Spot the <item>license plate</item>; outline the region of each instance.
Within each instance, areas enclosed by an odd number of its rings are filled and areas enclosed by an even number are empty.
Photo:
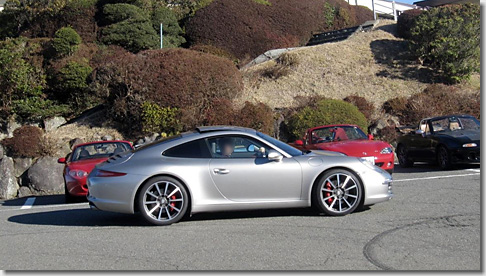
[[[375,157],[373,156],[369,156],[365,157],[362,157],[364,160],[370,162],[373,166],[375,163]]]

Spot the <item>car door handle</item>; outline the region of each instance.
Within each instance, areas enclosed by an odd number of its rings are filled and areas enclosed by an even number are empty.
[[[215,174],[228,174],[230,171],[227,169],[225,169],[217,168],[213,170]]]

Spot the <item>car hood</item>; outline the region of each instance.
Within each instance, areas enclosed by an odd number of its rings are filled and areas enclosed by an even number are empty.
[[[392,147],[387,143],[382,141],[370,140],[366,140],[353,140],[332,142],[319,144],[317,146],[320,150],[324,150],[340,152],[345,154],[349,156],[361,157],[366,156],[374,156],[380,153],[383,148],[388,147]]]
[[[107,160],[109,158],[97,158],[95,159],[89,159],[76,161],[69,163],[68,167],[69,167],[70,170],[76,169],[79,170],[83,170],[89,173],[96,165],[103,162]]]
[[[313,150],[312,149],[311,154],[315,155],[328,156],[345,156],[345,155],[339,152],[323,150]]]
[[[480,130],[456,130],[454,131],[449,131],[444,133],[440,133],[438,136],[448,137],[449,138],[455,139],[462,143],[475,142],[479,142],[480,140]]]

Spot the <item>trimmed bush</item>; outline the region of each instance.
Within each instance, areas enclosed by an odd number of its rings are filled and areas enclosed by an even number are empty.
[[[205,45],[197,44],[199,45],[194,45],[190,47],[191,50],[198,51],[205,53],[216,55],[216,56],[226,58],[233,61],[235,65],[239,65],[239,61],[236,57],[225,50],[215,47],[211,45]]]
[[[103,8],[103,14],[105,22],[112,25],[105,26],[102,32],[101,42],[110,45],[112,44],[121,46],[130,51],[135,53],[143,50],[157,48],[159,45],[159,38],[153,27],[152,23],[148,14],[141,9],[133,5],[127,4],[106,4]]]
[[[372,12],[363,12],[364,8],[354,8],[346,2],[338,0],[329,0],[325,2],[320,0],[274,0],[268,1],[272,5],[263,5],[252,0],[215,0],[205,8],[198,10],[194,16],[187,21],[186,30],[188,41],[192,44],[212,45],[228,52],[235,56],[244,64],[268,50],[273,49],[305,45],[311,37],[313,33],[332,30],[359,25],[364,18],[372,19]]]
[[[355,95],[351,95],[344,98],[343,100],[356,106],[365,116],[368,121],[370,121],[373,114],[375,110],[374,106],[363,97]]]
[[[264,133],[268,134],[272,136],[274,132],[274,119],[275,115],[272,109],[268,106],[262,103],[253,104],[249,102],[245,102],[245,104],[238,114],[235,121],[236,125],[250,128],[255,129]]]
[[[76,52],[78,48],[80,43],[82,42],[81,38],[77,32],[71,27],[64,27],[55,32],[53,42],[52,40],[52,45],[58,56],[64,56],[71,55]]]
[[[415,22],[411,30],[410,47],[412,54],[421,60],[427,65],[439,71],[447,83],[455,83],[468,78],[474,72],[479,72],[480,60],[480,6],[476,4],[459,4],[455,5],[449,5],[433,8],[424,12],[415,18]]]
[[[129,133],[141,132],[140,123],[135,122],[140,116],[143,102],[149,101],[163,107],[174,107],[179,108],[181,114],[180,120],[186,130],[205,123],[204,115],[208,109],[212,108],[214,99],[224,99],[231,100],[240,94],[243,88],[243,83],[241,74],[231,61],[212,55],[190,50],[177,48],[144,51],[136,55],[132,54],[118,55],[96,71],[95,86],[98,93],[109,95],[108,102],[113,103],[112,112],[117,121],[124,123],[125,131]]]
[[[33,126],[26,125],[16,129],[13,133],[13,137],[4,139],[2,143],[6,148],[9,156],[18,157],[30,157],[32,158],[41,156],[42,148],[43,132],[40,128]]]
[[[177,108],[165,107],[163,108],[156,104],[149,102],[144,102],[142,105],[142,123],[143,131],[147,133],[151,133],[155,132],[158,133],[162,132],[169,136],[178,134],[182,130],[182,126],[178,118],[179,117],[179,113]]]
[[[465,92],[456,87],[439,84],[434,84],[429,86],[422,92],[414,95],[407,99],[402,97],[395,98],[385,102],[384,107],[385,112],[398,117],[401,124],[406,125],[416,125],[422,119],[428,117],[457,114],[470,114],[480,119],[480,93]]]
[[[399,37],[406,39],[410,39],[411,35],[410,31],[414,24],[416,17],[421,14],[424,10],[413,9],[409,9],[411,10],[407,10],[400,14],[397,20],[397,33]]]
[[[323,99],[316,103],[315,107],[311,106],[305,107],[290,117],[287,124],[291,137],[288,138],[296,140],[302,138],[306,130],[310,128],[322,125],[339,124],[353,124],[358,125],[366,134],[368,126],[368,123],[365,116],[360,112],[356,106],[341,100],[329,99]]]
[[[185,38],[182,36],[183,32],[181,28],[178,23],[177,19],[174,13],[169,9],[164,7],[160,7],[153,12],[152,19],[152,23],[155,30],[159,32],[161,22],[163,25],[163,48],[173,48],[178,47],[182,44],[186,42]]]
[[[90,106],[88,83],[88,78],[93,70],[89,65],[70,61],[67,65],[60,69],[57,75],[56,82],[57,95],[59,99],[66,103],[68,103],[76,110],[83,111],[81,110]]]
[[[234,125],[236,118],[236,113],[232,103],[229,99],[221,98],[216,98],[211,102],[211,107],[206,110],[204,115],[205,119],[202,125]]]

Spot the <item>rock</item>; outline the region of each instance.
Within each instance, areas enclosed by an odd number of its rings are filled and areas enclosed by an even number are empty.
[[[7,137],[9,138],[13,137],[13,133],[16,129],[21,127],[21,125],[16,121],[14,117],[10,117],[8,122],[7,125]]]
[[[28,172],[29,185],[32,190],[48,194],[60,194],[64,192],[64,182],[62,174],[63,174],[63,165],[57,163],[57,158],[48,156],[39,158],[35,164],[31,166]]]
[[[15,158],[13,159],[14,163],[14,173],[15,177],[19,177],[26,171],[27,171],[32,164],[32,159],[30,158]]]
[[[382,129],[388,126],[387,122],[386,121],[382,119],[378,119],[376,122],[371,125],[369,129],[372,135],[377,135],[381,129]]]
[[[143,145],[145,141],[143,140],[145,139],[139,139],[135,142],[134,146],[137,145],[135,146],[139,146]]]
[[[50,132],[55,130],[58,128],[62,125],[66,123],[66,119],[62,117],[52,117],[54,118],[46,119],[44,121],[44,128],[46,132]]]
[[[150,135],[149,138],[151,142],[158,140],[156,139],[161,135],[158,133],[154,133]]]
[[[7,199],[11,199],[16,197],[18,192],[19,186],[16,179],[14,175],[14,163],[12,157],[4,157],[0,162],[0,198]]]
[[[75,139],[70,140],[69,145],[71,149],[75,146],[79,144],[80,144],[84,143],[83,139],[79,138],[75,138]]]
[[[29,187],[23,186],[18,190],[18,196],[19,198],[24,197],[28,197],[34,195],[34,194],[30,189]]]
[[[101,140],[104,141],[108,141],[113,140],[113,137],[109,135],[104,135],[102,138],[101,136]]]
[[[4,149],[2,145],[0,143],[0,161],[4,156]]]

